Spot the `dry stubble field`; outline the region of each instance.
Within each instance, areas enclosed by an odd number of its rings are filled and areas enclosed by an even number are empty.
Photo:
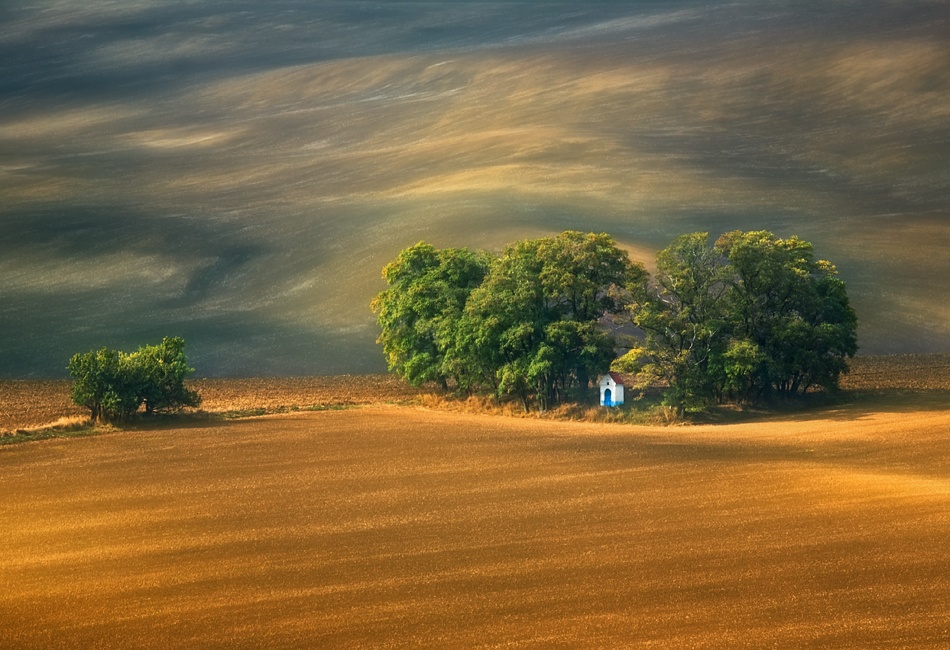
[[[323,647],[945,647],[950,634],[950,550],[950,403],[945,392],[917,393],[904,390],[877,405],[863,400],[818,411],[747,423],[712,426],[638,427],[479,416],[381,404],[351,410],[302,413],[228,421],[206,420],[167,430],[129,431],[72,439],[0,447],[0,524],[6,550],[0,560],[0,648]]]

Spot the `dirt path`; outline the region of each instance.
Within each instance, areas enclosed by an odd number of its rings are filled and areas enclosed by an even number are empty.
[[[792,421],[713,427],[640,428],[496,418],[388,407],[265,418],[160,432],[129,432],[0,448],[0,526],[7,548],[0,561],[0,646],[41,648],[311,647],[944,647],[950,628],[950,550],[950,409],[919,412],[871,412],[856,406]]]

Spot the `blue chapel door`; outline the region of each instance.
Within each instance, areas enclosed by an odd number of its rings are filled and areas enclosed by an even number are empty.
[[[607,388],[604,392],[604,406],[613,406],[612,399],[612,393],[611,389]]]

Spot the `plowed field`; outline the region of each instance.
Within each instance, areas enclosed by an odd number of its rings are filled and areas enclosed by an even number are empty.
[[[375,648],[379,647],[944,648],[950,635],[950,402],[912,396],[898,403],[871,406],[865,401],[765,422],[713,426],[639,427],[478,416],[388,405],[227,421],[209,420],[178,429],[122,432],[72,439],[0,447],[0,524],[5,550],[0,559],[0,648]]]
[[[220,379],[200,379],[189,382],[189,386],[199,392],[202,397],[201,410],[215,413],[263,411],[274,412],[332,405],[348,405],[393,402],[410,399],[420,392],[389,375],[343,375],[327,377]],[[0,432],[47,424],[63,417],[88,415],[88,411],[70,403],[70,382],[53,380],[36,381],[24,380],[0,381]]]
[[[203,398],[202,409],[209,412],[283,411],[330,405],[371,404],[411,400],[419,391],[388,375],[344,375],[325,377],[223,379],[201,379],[190,382],[190,386],[199,391]],[[852,372],[842,380],[842,387],[849,390],[877,390],[950,391],[950,355],[928,354],[857,357],[852,363]],[[70,381],[0,380],[0,432],[47,424],[63,417],[84,415],[85,411],[70,402]]]
[[[950,354],[905,354],[882,356],[859,356],[852,360],[850,373],[843,378],[842,385],[843,389],[874,390],[946,391],[950,390]]]

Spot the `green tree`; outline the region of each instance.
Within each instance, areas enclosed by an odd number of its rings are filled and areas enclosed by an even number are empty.
[[[184,379],[195,370],[188,366],[184,350],[185,342],[181,337],[166,338],[158,345],[144,346],[128,356],[133,375],[138,386],[138,394],[147,414],[162,412],[177,412],[186,407],[197,407],[201,401],[199,394],[185,386]]]
[[[72,356],[68,366],[69,373],[75,380],[71,390],[71,395],[74,403],[90,409],[91,418],[98,422],[113,421],[130,417],[138,408],[140,404],[138,380],[134,369],[129,363],[127,358],[118,351],[103,348]]]
[[[414,385],[434,381],[447,388],[449,378],[457,381],[462,370],[450,349],[454,345],[457,327],[469,295],[482,281],[487,271],[489,256],[464,249],[436,249],[427,243],[421,242],[402,251],[397,258],[383,269],[383,277],[389,286],[373,300],[372,308],[377,314],[381,333],[377,341],[382,345],[390,369]]]
[[[657,274],[630,297],[630,320],[643,332],[642,341],[614,364],[616,370],[639,373],[642,383],[666,383],[665,403],[683,410],[703,407],[715,400],[731,399],[746,404],[766,397],[799,395],[813,387],[834,388],[856,350],[856,318],[835,267],[826,261],[815,261],[811,244],[796,237],[781,239],[766,231],[745,232],[735,231],[722,235],[713,247],[709,246],[707,233],[684,234],[657,255]]]
[[[718,393],[721,401],[724,395],[729,397],[741,404],[748,402],[753,395],[757,382],[757,371],[767,359],[759,346],[747,339],[737,339],[733,338],[729,342],[726,349],[719,358],[719,369],[722,381]]]
[[[803,393],[813,387],[835,388],[857,349],[857,317],[850,305],[844,284],[832,263],[814,259],[813,245],[796,237],[782,239],[767,231],[724,233],[715,246],[728,260],[733,272],[732,289],[728,294],[728,310],[734,326],[733,337],[757,347],[759,360],[752,374],[747,396],[753,398],[772,395],[789,396]]]
[[[634,347],[614,364],[615,370],[637,374],[643,384],[662,382],[668,386],[663,402],[680,410],[702,407],[720,394],[723,381],[722,355],[726,349],[729,330],[725,317],[723,298],[729,289],[728,272],[721,257],[708,242],[708,232],[681,235],[657,255],[657,270],[651,281],[642,283],[631,295],[630,311],[632,323],[643,332],[643,345]]]
[[[451,380],[459,390],[473,391],[488,389],[499,396],[516,395],[527,410],[534,401],[543,409],[562,401],[572,389],[587,388],[591,376],[606,369],[614,355],[614,343],[597,321],[624,308],[620,290],[645,276],[642,267],[633,263],[608,235],[568,231],[557,236],[517,242],[505,248],[498,258],[461,249],[437,249],[423,242],[406,249],[382,271],[388,285],[372,302],[381,330],[379,339],[391,370],[416,385],[434,380],[446,388]]]
[[[479,375],[471,381],[488,383],[500,395],[515,395],[527,411],[534,400],[542,410],[564,400],[572,389],[586,389],[591,376],[606,370],[614,356],[614,342],[598,324],[599,320],[622,309],[619,290],[639,281],[644,273],[608,235],[568,231],[557,236],[517,242],[508,246],[492,265],[484,281],[470,296],[459,332],[457,350],[468,368]]]
[[[72,400],[77,404],[90,409],[92,420],[100,422],[130,419],[144,403],[147,413],[180,411],[184,406],[199,406],[201,396],[184,386],[184,378],[194,370],[188,367],[184,352],[185,341],[180,338],[166,338],[158,345],[141,347],[136,352],[126,353],[105,348],[75,355],[69,360],[68,369],[74,381],[71,391]]]

